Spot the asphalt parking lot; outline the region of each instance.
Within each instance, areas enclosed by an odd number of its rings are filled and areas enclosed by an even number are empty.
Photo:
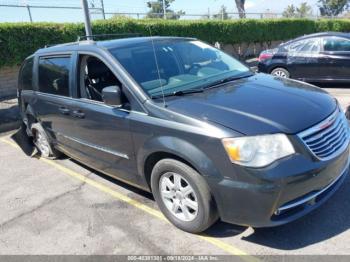
[[[103,175],[67,158],[56,160],[45,160],[26,156],[11,139],[9,133],[0,137],[0,220],[0,254],[74,254],[89,255],[94,254],[155,255],[223,255],[228,254],[241,256],[244,260],[254,261],[256,255],[309,255],[313,254],[324,255],[350,255],[350,176],[339,190],[329,201],[316,211],[299,220],[283,226],[272,228],[255,229],[232,225],[219,222],[202,235],[188,234],[177,229],[166,221],[159,211],[151,195]],[[339,88],[326,89],[337,97],[344,107],[350,104],[350,91]]]
[[[343,108],[344,109],[350,105],[350,87],[346,88],[334,87],[329,88],[328,86],[328,88],[324,88],[324,89],[335,97],[336,97],[339,102]]]

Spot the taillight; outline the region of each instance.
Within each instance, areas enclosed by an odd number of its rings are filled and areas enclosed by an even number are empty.
[[[271,53],[264,53],[264,52],[260,54],[259,58],[259,62],[261,62],[261,61],[269,59],[273,57],[273,54]]]

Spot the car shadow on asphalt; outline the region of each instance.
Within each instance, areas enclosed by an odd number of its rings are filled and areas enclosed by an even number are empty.
[[[317,86],[321,88],[336,88],[347,89],[349,88],[350,90],[350,84],[346,83],[312,83],[312,84]]]
[[[11,135],[11,138],[27,156],[33,156],[37,154],[36,148],[35,147],[31,138],[29,138],[26,132],[26,127],[24,123],[21,123],[20,127],[16,132]]]
[[[136,187],[117,179],[96,170],[87,166],[82,163],[70,158],[66,156],[63,156],[63,158],[69,158],[69,160],[75,164],[80,166],[85,169],[89,171],[95,175],[97,175],[102,178],[118,186],[122,187],[127,190],[146,198],[150,200],[154,201],[153,195],[150,193],[141,189]]]
[[[310,245],[315,244],[334,237],[346,231],[350,228],[350,198],[349,194],[350,184],[350,178],[349,175],[336,193],[325,203],[309,214],[293,222],[281,226],[268,228],[255,228],[252,233],[247,236],[242,236],[241,240],[281,250],[296,250]],[[207,234],[216,237],[228,237],[238,235],[244,232],[248,228],[228,224],[219,222],[208,230]]]

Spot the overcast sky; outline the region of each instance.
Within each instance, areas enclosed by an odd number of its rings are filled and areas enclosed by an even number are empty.
[[[234,0],[175,0],[171,7],[173,10],[182,10],[186,12],[186,14],[202,14],[207,13],[209,8],[211,14],[218,12],[221,5],[225,5],[229,12],[237,12]],[[312,6],[315,14],[318,12],[317,4],[317,0],[246,0],[246,12],[256,13],[260,13],[268,11],[272,12],[281,13],[289,4],[300,5],[300,3],[305,2]],[[34,21],[77,22],[81,22],[83,18],[81,10],[40,9],[32,9],[31,12]],[[104,0],[105,9],[115,12],[147,12],[146,4],[147,0]],[[19,8],[1,7],[0,5],[0,22],[5,22],[28,21],[29,18],[27,8]],[[18,4],[43,5],[80,6],[81,0],[0,0],[0,4]],[[101,18],[101,15],[93,14],[92,18]],[[98,6],[101,0],[93,0]]]

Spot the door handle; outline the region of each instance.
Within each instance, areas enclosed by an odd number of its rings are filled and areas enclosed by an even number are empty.
[[[63,114],[65,115],[69,115],[70,111],[68,108],[64,107],[59,107],[59,111]]]
[[[85,117],[85,113],[80,110],[74,110],[72,113],[73,116],[79,118],[84,118]]]

